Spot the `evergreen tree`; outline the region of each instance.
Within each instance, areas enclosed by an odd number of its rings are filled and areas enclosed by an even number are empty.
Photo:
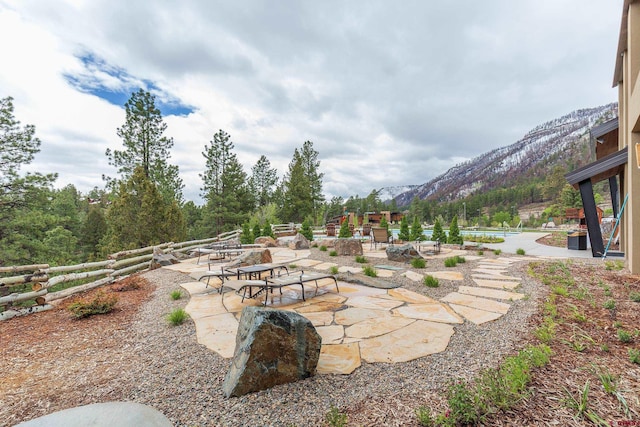
[[[317,218],[317,211],[321,204],[324,200],[324,196],[322,190],[322,181],[324,174],[319,172],[320,162],[318,158],[319,153],[313,148],[313,143],[310,141],[305,141],[300,152],[302,161],[303,162],[305,174],[309,183],[310,189],[310,195],[312,207],[312,213],[314,220]]]
[[[406,242],[410,240],[410,235],[409,230],[408,221],[406,216],[403,216],[401,220],[399,233],[398,235],[398,239]]]
[[[107,149],[105,153],[109,160],[109,164],[116,167],[123,180],[129,179],[137,167],[141,166],[146,177],[155,184],[166,201],[175,200],[181,204],[183,200],[182,191],[184,186],[179,174],[178,167],[167,163],[174,140],[163,135],[167,127],[163,120],[160,110],[155,106],[155,96],[140,88],[139,91],[132,94],[130,98],[125,104],[125,124],[117,130],[117,135],[122,138],[125,149],[121,151]],[[110,178],[106,178],[112,188],[117,185],[117,181]]]
[[[272,201],[274,189],[278,181],[276,169],[271,169],[269,160],[263,155],[262,155],[256,164],[253,166],[251,176],[249,179],[249,186],[251,193],[255,198],[255,203],[257,207],[262,207],[267,205]]]
[[[438,241],[442,243],[446,243],[447,241],[447,236],[443,229],[439,219],[436,219],[434,224],[433,231],[431,238],[432,241]]]
[[[275,235],[271,226],[270,222],[267,219],[266,221],[263,230],[261,234],[263,236],[267,236],[271,237],[275,239]]]
[[[313,241],[313,232],[310,226],[309,221],[308,219],[303,220],[303,221],[301,225],[300,234],[301,234],[310,241]]]
[[[250,226],[248,222],[246,222],[242,224],[242,231],[240,237],[240,242],[243,244],[250,244],[254,242],[254,233],[252,233]]]
[[[415,241],[419,241],[424,240],[424,238],[423,229],[417,216],[413,218],[413,221],[412,226],[410,232],[410,240]]]
[[[311,184],[305,172],[305,166],[298,150],[295,149],[293,158],[289,165],[289,170],[284,181],[284,196],[281,217],[285,222],[300,222],[308,216],[313,215],[313,202],[311,194]]]
[[[447,241],[450,244],[456,244],[463,245],[463,239],[460,233],[458,225],[458,218],[455,214],[451,221],[449,231],[449,235]]]
[[[203,207],[195,205],[194,201],[187,201],[182,207],[182,211],[187,231],[187,240],[194,240],[203,239],[209,237],[206,230],[206,225],[203,219]]]
[[[105,234],[107,230],[107,225],[103,209],[100,205],[91,205],[89,208],[89,212],[83,225],[82,236],[81,240],[86,254],[87,254],[89,259],[95,259],[99,251],[98,245]]]
[[[263,236],[259,223],[256,223],[253,228],[253,237],[254,239],[258,237]]]
[[[176,202],[167,203],[162,196],[153,182],[146,175],[142,167],[138,167],[127,181],[121,182],[116,197],[107,214],[108,229],[100,245],[104,256],[104,254],[122,250],[144,247],[172,241],[182,241],[186,234],[186,229],[181,212]]]
[[[352,237],[352,234],[349,228],[349,223],[348,219],[345,219],[342,223],[340,227],[338,237],[341,238],[348,238]]]
[[[201,189],[201,195],[206,201],[204,217],[208,222],[210,235],[215,235],[232,230],[247,220],[253,208],[252,198],[248,188],[246,174],[238,160],[236,154],[232,152],[234,145],[230,140],[230,135],[223,131],[219,130],[202,153],[206,160],[206,171],[200,175],[204,183]]]
[[[386,221],[386,217],[383,216],[381,219],[380,223],[380,227],[385,228],[387,231],[388,238],[389,237],[391,236],[391,232],[389,229],[389,225],[387,219]]]

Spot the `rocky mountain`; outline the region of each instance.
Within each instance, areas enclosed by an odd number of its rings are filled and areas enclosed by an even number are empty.
[[[599,107],[577,110],[559,118],[542,124],[529,131],[523,138],[511,145],[493,150],[464,163],[456,165],[443,174],[421,185],[406,186],[410,189],[394,196],[398,206],[407,206],[414,197],[444,201],[462,198],[474,192],[490,190],[499,187],[521,183],[532,177],[545,175],[557,165],[569,166],[569,171],[594,160],[595,156],[589,130],[594,126],[617,116],[617,102]],[[394,194],[391,189],[388,194]],[[380,191],[387,192],[387,188]]]
[[[398,186],[384,187],[376,191],[381,202],[388,202],[400,195],[404,193],[410,192],[420,186],[418,185],[407,185],[403,186]]]

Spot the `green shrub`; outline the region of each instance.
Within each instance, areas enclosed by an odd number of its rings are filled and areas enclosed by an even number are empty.
[[[360,263],[367,263],[367,262],[366,258],[362,255],[357,255],[355,258],[355,262]]]
[[[425,268],[426,264],[426,262],[424,258],[413,258],[411,261],[411,266],[414,268]]]
[[[605,269],[608,270],[620,270],[624,268],[624,264],[623,262],[619,260],[615,261],[611,261],[607,260],[606,262],[605,260]]]
[[[457,259],[454,257],[450,257],[452,258],[446,258],[444,261],[445,268],[446,267],[455,267],[457,264]]]
[[[339,270],[337,266],[331,266],[329,270],[330,270],[330,273],[334,275],[337,274],[338,274]]]
[[[456,263],[461,263],[459,264],[466,263],[466,259],[464,257],[456,255],[455,257]]]
[[[555,336],[556,328],[556,324],[551,317],[545,317],[542,325],[534,331],[534,335],[543,343],[548,344]]]
[[[329,252],[329,256],[330,256],[334,257],[338,255],[338,254],[336,250],[333,250]]]
[[[482,256],[484,255],[484,251],[482,250],[478,250],[477,253],[477,255]]]
[[[525,253],[524,249],[520,248],[519,247],[516,251],[516,254],[519,255],[525,255]]]
[[[428,407],[420,406],[415,412],[418,419],[419,424],[424,427],[433,427],[441,425],[432,414],[430,409]]]
[[[319,250],[325,252],[327,251],[327,247],[325,245],[321,245],[319,248]]]
[[[180,325],[185,322],[188,317],[188,314],[181,308],[177,308],[179,309],[174,309],[172,312],[167,315],[167,319],[171,325],[176,326]]]
[[[620,342],[624,343],[628,343],[632,341],[632,338],[631,333],[623,329],[618,329],[617,331],[617,335]]]
[[[363,269],[363,273],[367,276],[372,277],[377,277],[377,273],[375,269],[373,267],[369,266],[365,266]]]
[[[631,292],[629,295],[631,301],[636,302],[640,302],[640,292]]]
[[[492,252],[496,255],[500,255],[501,253],[501,249],[496,249]]]
[[[611,299],[610,299],[606,301],[605,302],[603,306],[604,306],[604,308],[611,310],[615,309],[615,300]]]
[[[301,228],[299,232],[309,241],[313,241],[314,238],[312,230],[308,219],[304,219],[301,225]]]
[[[447,239],[447,243],[452,244],[456,244],[463,245],[464,242],[459,230],[458,223],[458,218],[455,214],[451,221],[449,230],[449,234]]]
[[[102,290],[96,294],[94,298],[88,301],[79,301],[71,304],[68,308],[74,316],[76,318],[80,319],[99,314],[105,314],[111,312],[118,300],[117,296],[113,295],[106,295]]]
[[[177,289],[175,290],[173,290],[170,294],[170,298],[173,300],[178,300],[182,297],[182,293],[181,290]]]
[[[640,364],[640,350],[630,348],[628,351],[629,357],[630,357],[630,361],[635,364]]]
[[[345,427],[347,424],[347,415],[341,412],[335,407],[331,405],[331,408],[325,416],[325,420],[329,426],[334,427]]]
[[[431,275],[426,275],[423,280],[423,281],[426,287],[435,288],[439,287],[439,283],[438,279]]]
[[[292,264],[294,263],[290,264],[289,263],[288,269],[293,270],[297,269],[298,268],[297,264]]]

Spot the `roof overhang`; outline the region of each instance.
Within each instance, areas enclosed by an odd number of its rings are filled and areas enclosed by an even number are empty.
[[[619,122],[618,117],[610,120],[606,122],[599,125],[595,126],[590,130],[592,138],[593,138],[598,142],[604,136],[615,130],[619,127]]]
[[[625,148],[587,165],[566,174],[565,177],[572,186],[577,189],[579,188],[579,183],[590,179],[593,184],[617,175],[622,173],[624,166],[628,160],[628,147]]]
[[[617,53],[614,74],[613,87],[616,87],[623,79],[623,53],[627,50],[628,16],[629,5],[633,3],[637,0],[624,0],[620,29]]]

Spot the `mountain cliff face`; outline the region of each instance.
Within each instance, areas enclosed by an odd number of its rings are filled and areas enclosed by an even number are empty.
[[[594,160],[595,156],[590,136],[590,129],[596,125],[617,116],[617,102],[599,107],[578,110],[554,120],[542,124],[529,131],[522,139],[511,145],[493,150],[464,163],[456,165],[443,174],[422,185],[410,186],[408,190],[394,196],[398,206],[407,206],[416,195],[421,199],[433,199],[442,201],[460,199],[473,192],[514,185],[535,176],[543,176],[549,172],[557,165],[574,169]],[[381,193],[394,193],[381,188]]]

